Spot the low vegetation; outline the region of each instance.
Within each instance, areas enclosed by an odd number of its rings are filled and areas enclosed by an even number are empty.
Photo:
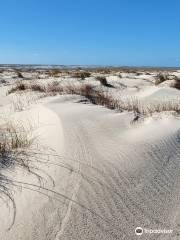
[[[98,76],[97,75],[96,80],[98,80],[101,84],[102,85],[106,87],[113,87],[113,85],[109,84],[107,81],[106,77],[102,76]]]
[[[168,84],[169,86],[177,89],[180,90],[180,78],[176,76],[172,75],[169,75],[165,73],[160,73],[156,76],[155,85],[158,85],[168,80],[170,80],[170,82]]]
[[[46,91],[43,85],[36,83],[29,82],[31,83],[29,83],[21,81],[17,81],[19,82],[16,82],[15,86],[11,88],[8,92],[8,94],[10,94],[18,91],[22,91],[29,90],[41,92],[46,92]]]
[[[0,82],[0,84],[6,84],[7,83],[5,79],[1,79]]]
[[[148,105],[144,105],[136,98],[129,97],[125,98],[121,98],[115,99],[108,91],[104,91],[101,89],[95,89],[92,85],[86,84],[72,84],[62,85],[55,81],[54,82],[44,85],[37,83],[23,83],[23,85],[17,83],[17,85],[10,89],[8,93],[13,93],[19,91],[21,92],[27,90],[33,91],[37,91],[43,93],[42,97],[49,96],[53,96],[57,94],[71,94],[80,95],[86,98],[90,103],[103,106],[111,109],[115,109],[119,111],[131,111],[135,113],[135,115],[150,115],[156,112],[168,111],[172,111],[180,113],[180,100],[174,101],[156,102]],[[176,87],[180,86],[179,85],[179,80],[177,80]]]
[[[82,79],[82,80],[91,76],[91,73],[88,71],[76,71],[78,72],[74,72],[72,75],[73,78],[78,78]]]
[[[168,75],[164,73],[158,73],[156,77],[155,84],[156,85],[158,85],[162,83],[163,82],[167,81],[168,79]]]
[[[24,77],[20,71],[16,71],[17,77],[21,79],[25,78]]]
[[[56,77],[54,78],[59,77],[60,77],[60,76],[62,73],[63,72],[59,69],[54,69],[50,71],[49,74],[51,77]]]
[[[121,78],[122,78],[122,74],[120,73],[118,73],[118,77]]]
[[[33,131],[32,127],[24,127],[23,125],[16,122],[6,122],[5,120],[4,124],[0,124],[0,191],[1,197],[11,211],[12,215],[12,219],[9,223],[9,226],[7,230],[11,229],[15,221],[16,215],[16,203],[14,197],[14,186],[21,190],[23,187],[23,181],[18,183],[17,179],[13,177],[13,172],[17,174],[17,170],[23,171],[27,177],[32,176],[37,179],[37,186],[40,190],[41,186],[44,186],[44,176],[39,169],[36,163],[40,161],[45,158],[44,151],[42,152],[37,149],[37,145],[35,143],[35,139],[32,135],[32,131]],[[4,172],[7,169],[11,169],[9,173],[5,175]],[[26,187],[29,185],[26,183]],[[13,186],[13,191],[11,190]]]
[[[171,83],[171,87],[175,88],[179,90],[180,90],[180,78],[176,77],[175,78],[172,84]]]
[[[22,125],[16,124],[16,125],[11,123],[7,123],[1,126],[0,127],[0,159],[4,162],[2,163],[6,164],[6,161],[4,161],[4,156],[6,159],[11,155],[13,155],[19,153],[25,148],[29,147],[32,144],[33,140],[29,135],[24,126]]]

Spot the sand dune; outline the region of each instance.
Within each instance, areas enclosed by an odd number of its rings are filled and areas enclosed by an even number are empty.
[[[177,209],[179,205],[179,158],[180,149],[179,140],[179,120],[171,119],[162,119],[158,121],[153,121],[134,127],[128,125],[130,116],[127,114],[119,114],[118,116],[108,111],[90,106],[81,106],[74,104],[63,104],[60,109],[57,101],[56,103],[48,106],[52,109],[61,117],[68,141],[67,145],[67,151],[72,159],[82,161],[89,166],[82,165],[80,171],[84,175],[77,181],[78,189],[77,200],[81,203],[94,211],[98,216],[88,211],[84,211],[76,205],[71,206],[71,214],[67,217],[69,218],[60,239],[135,239],[134,230],[137,226],[150,229],[165,228],[174,230],[174,234],[171,239],[179,232]],[[143,239],[155,239],[154,236],[143,235]],[[170,239],[169,236],[163,236],[158,239]]]
[[[82,97],[69,95],[52,97],[47,98],[31,106],[27,110],[12,114],[12,119],[20,119],[24,122],[31,121],[36,125],[34,133],[38,138],[38,143],[42,148],[36,160],[46,159],[48,164],[37,163],[38,170],[42,170],[44,175],[44,185],[38,185],[38,180],[15,167],[4,172],[18,186],[11,186],[16,206],[16,218],[11,230],[6,231],[12,219],[12,209],[9,213],[5,203],[1,202],[0,231],[0,239],[7,240],[25,239],[30,240],[42,239],[57,240],[120,240],[142,239],[147,240],[178,240],[180,229],[180,123],[178,115],[158,113],[137,122],[132,121],[134,117],[133,112],[116,112],[103,107],[81,102]],[[163,100],[165,96],[179,98],[179,90],[166,87],[156,87],[149,83],[149,90],[145,82],[138,93],[140,98],[153,100],[157,98]],[[173,231],[166,234],[145,233],[141,236],[136,235],[135,230],[138,226],[144,229],[164,229]],[[119,79],[110,77],[109,83],[113,84]],[[140,77],[138,84],[145,80]],[[7,98],[3,95],[1,99]]]

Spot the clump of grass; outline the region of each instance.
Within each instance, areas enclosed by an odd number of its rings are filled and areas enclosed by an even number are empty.
[[[17,77],[23,79],[24,78],[21,72],[20,71],[16,71]]]
[[[34,84],[30,84],[29,87],[30,90],[40,92],[46,92],[46,90],[44,86],[37,83],[32,83]]]
[[[21,124],[14,124],[10,122],[0,126],[0,158],[5,164],[5,157],[9,157],[15,154],[17,155],[19,153],[24,149],[29,147],[31,146],[33,142],[33,138],[30,136],[30,132],[26,130],[24,126]]]
[[[106,77],[102,76],[97,76],[96,79],[97,80],[104,86],[109,87],[113,87],[113,85],[109,84],[107,81]]]
[[[170,112],[175,112],[179,114],[180,112],[180,100],[167,100],[169,101],[161,102],[160,102],[149,104],[149,106],[144,106],[143,113],[145,115],[152,115],[153,113]]]
[[[83,85],[66,85],[63,90],[62,94],[71,94],[80,95],[86,97],[88,99],[90,99],[94,94],[96,92],[91,85],[87,84]]]
[[[54,81],[51,83],[47,84],[46,88],[45,86],[44,88],[47,94],[48,93],[53,93],[51,94],[62,93],[63,92],[63,88],[59,83],[58,81]]]
[[[94,73],[103,74],[108,74],[112,73],[112,69],[103,67],[102,68],[98,68],[92,69],[90,70],[93,71]]]
[[[37,94],[29,94],[20,92],[22,93],[13,95],[12,99],[11,103],[12,101],[12,110],[15,111],[22,111],[28,108],[32,103],[36,103],[38,99],[42,97],[41,95]]]
[[[15,221],[16,215],[16,204],[14,198],[14,193],[11,189],[11,186],[15,187],[15,186],[19,187],[15,183],[16,180],[10,175],[4,175],[4,170],[11,168],[11,171],[15,171],[15,169],[20,169],[27,173],[36,177],[41,187],[42,177],[38,173],[38,168],[33,163],[34,158],[30,158],[29,153],[33,155],[35,154],[33,149],[31,147],[35,139],[31,136],[32,130],[31,126],[29,129],[25,128],[22,124],[9,122],[6,122],[2,125],[0,125],[0,191],[1,197],[6,202],[9,209],[12,207],[13,212],[12,216],[12,220],[8,228],[9,231],[13,225]],[[21,187],[21,184],[18,185]],[[39,157],[40,159],[40,154]]]
[[[78,78],[82,79],[82,80],[91,76],[91,73],[88,71],[77,71],[79,72],[74,72],[72,75],[73,78]]]
[[[74,94],[82,96],[89,100],[90,103],[97,105],[101,105],[106,107],[110,109],[115,109],[116,101],[117,100],[113,100],[113,98],[105,92],[100,91],[95,89],[90,85],[88,84],[84,84],[86,85],[76,86],[71,86],[66,88],[66,93]]]
[[[103,92],[97,91],[92,95],[91,95],[89,99],[91,102],[92,103],[96,105],[100,105],[112,110],[115,109],[122,110],[120,109],[119,109],[118,102],[117,100],[112,98],[112,96],[110,96],[107,92]]]
[[[59,77],[60,75],[61,73],[62,75],[62,71],[59,69],[54,69],[50,71],[50,76],[53,77]]]
[[[12,100],[12,106],[14,111],[22,111],[26,108],[24,107],[27,106],[27,101],[24,101],[25,99],[21,97],[23,96],[15,95]]]
[[[171,83],[171,87],[175,88],[179,90],[180,90],[180,78],[176,77],[175,78],[172,84]]]
[[[65,87],[60,85],[58,81],[53,81],[53,82],[46,84],[42,84],[34,82],[17,82],[16,85],[11,88],[7,93],[8,94],[14,93],[18,93],[20,94],[16,94],[13,99],[13,107],[15,111],[21,111],[23,110],[33,102],[39,98],[50,96],[53,96],[57,94],[62,94],[63,90],[64,92]],[[42,95],[36,95],[36,98],[32,97],[33,96],[28,97],[28,95],[24,94],[25,95],[21,94],[25,91],[31,91],[40,93]]]
[[[8,92],[8,94],[15,93],[13,92],[20,91],[25,91],[27,89],[27,85],[24,83],[20,81],[16,82],[15,86],[12,87]]]
[[[5,79],[1,79],[0,82],[2,84],[6,84],[7,83]]]
[[[32,132],[33,131],[32,127],[25,127],[23,124],[11,122],[6,122],[2,125],[0,125],[0,176],[1,174],[1,169],[13,166],[17,166],[25,169],[29,171],[29,167],[30,165],[29,160],[26,156],[26,151],[31,148],[35,140],[35,137],[33,137]]]
[[[156,85],[158,85],[163,82],[168,80],[168,75],[167,74],[159,73],[158,73],[156,77],[155,84]]]
[[[45,90],[44,86],[37,83],[27,83],[20,81],[19,81],[8,91],[8,95],[9,94],[19,91],[32,90],[32,91],[45,92]]]
[[[119,78],[122,78],[122,74],[120,72],[118,75]]]
[[[103,85],[106,86],[108,83],[106,77],[102,76],[97,76],[96,79],[97,80]]]
[[[105,74],[110,74],[111,73],[111,69],[105,68],[104,68],[102,72]]]
[[[123,68],[120,70],[124,73],[131,74],[137,74],[137,69],[136,69]]]

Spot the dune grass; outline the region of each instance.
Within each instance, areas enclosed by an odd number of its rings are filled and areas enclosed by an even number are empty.
[[[75,78],[79,78],[82,79],[82,80],[91,76],[91,73],[88,71],[75,71],[77,72],[73,72],[71,76],[71,77]]]
[[[29,82],[18,81],[14,84],[16,85],[12,87],[8,92],[8,94],[14,93],[15,92],[28,90],[40,92],[46,92],[46,91],[43,85],[37,83]]]
[[[175,77],[174,81],[171,85],[171,87],[175,88],[179,90],[180,90],[180,78],[176,77]]]
[[[14,124],[10,122],[9,122],[0,126],[0,156],[2,159],[5,155],[6,156],[16,153],[18,153],[20,149],[21,150],[28,147],[33,144],[33,138],[29,136],[31,135],[29,133],[22,124]]]
[[[29,172],[31,171],[29,165],[29,160],[25,155],[25,149],[29,148],[33,143],[34,139],[30,136],[30,134],[25,128],[22,124],[15,124],[8,122],[0,126],[0,189],[1,199],[5,199],[4,200],[7,204],[7,206],[11,205],[13,209],[13,218],[8,230],[11,228],[14,223],[16,214],[16,206],[11,189],[10,185],[11,181],[5,174],[4,176],[4,170],[7,169],[17,167],[20,169],[24,169],[24,170]]]
[[[113,88],[113,85],[109,84],[106,77],[104,76],[97,76],[96,79],[97,80],[102,84],[100,85],[104,85],[102,86]]]
[[[155,84],[156,85],[158,85],[162,83],[163,82],[167,81],[168,79],[168,75],[164,73],[159,73],[156,75]]]
[[[144,105],[141,101],[134,97],[126,97],[116,99],[109,91],[105,91],[101,89],[97,89],[89,84],[71,84],[61,85],[59,82],[55,81],[45,85],[38,83],[25,83],[17,82],[15,86],[11,88],[8,92],[8,94],[25,91],[27,90],[32,91],[43,93],[43,97],[49,96],[53,96],[57,94],[63,95],[64,94],[70,94],[79,95],[85,97],[90,103],[103,106],[107,108],[116,110],[121,111],[125,111],[134,112],[136,116],[139,115],[150,115],[157,112],[169,111],[173,111],[180,114],[180,100],[173,100],[175,101],[170,100],[159,102],[155,102]],[[103,79],[103,85],[109,84]],[[179,87],[179,80],[177,80],[177,87]]]
[[[17,70],[16,73],[18,78],[23,79],[24,77],[21,72]]]

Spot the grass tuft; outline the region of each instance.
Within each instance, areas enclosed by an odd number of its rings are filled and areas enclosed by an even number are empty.
[[[77,71],[79,72],[74,72],[72,75],[73,78],[78,78],[82,79],[82,80],[91,76],[91,73],[87,71]]]
[[[55,77],[55,78],[60,76],[62,73],[63,72],[59,69],[54,69],[52,70],[51,70],[49,74],[50,74],[51,77]]]
[[[20,71],[16,71],[17,77],[23,79],[24,77]]]
[[[159,84],[168,80],[168,75],[167,74],[159,73],[158,73],[156,77],[155,84],[155,85],[159,85]]]
[[[180,90],[180,78],[176,77],[175,77],[174,81],[171,85],[171,87],[175,88],[179,90]]]
[[[112,89],[113,85],[109,84],[107,81],[106,77],[102,76],[97,76],[96,79],[97,80],[101,83],[101,85],[108,87],[111,87]]]
[[[41,85],[37,83],[26,83],[21,81],[17,81],[19,82],[16,82],[15,86],[12,87],[8,92],[8,94],[14,93],[20,91],[31,90],[33,91],[44,92],[46,91],[43,85]]]
[[[0,155],[1,157],[9,155],[21,149],[29,147],[32,143],[32,139],[30,138],[29,140],[28,135],[29,135],[25,129],[24,126],[20,125],[16,126],[15,125],[11,123],[8,123],[0,127]]]

